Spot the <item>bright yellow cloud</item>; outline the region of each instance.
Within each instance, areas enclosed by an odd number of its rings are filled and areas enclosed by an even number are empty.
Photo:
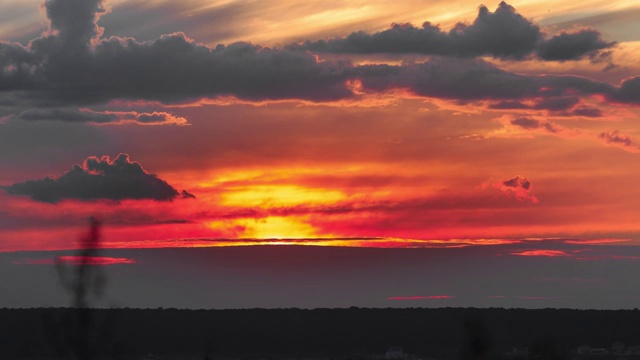
[[[338,191],[313,188],[309,188],[293,185],[257,185],[232,189],[222,194],[220,204],[226,206],[262,207],[267,208],[283,206],[328,204],[334,203],[345,198],[344,194]]]
[[[313,238],[318,236],[314,227],[297,218],[289,217],[272,216],[262,219],[244,219],[240,221],[245,227],[243,237],[247,238],[268,239],[282,239],[305,238]]]
[[[332,235],[324,234],[320,235],[314,227],[306,222],[307,218],[292,216],[270,216],[262,218],[242,218],[222,221],[218,220],[206,223],[208,227],[224,233],[228,233],[232,238],[247,239],[302,239],[326,237],[330,237]],[[235,245],[240,245],[234,242]]]

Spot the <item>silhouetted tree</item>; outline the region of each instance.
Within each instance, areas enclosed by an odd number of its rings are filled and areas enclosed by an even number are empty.
[[[56,258],[56,269],[63,288],[70,294],[72,308],[65,311],[57,318],[46,317],[44,320],[46,333],[53,344],[55,352],[61,357],[70,357],[76,360],[91,360],[96,352],[100,349],[100,345],[105,343],[109,334],[108,330],[111,324],[108,317],[98,326],[94,312],[90,307],[91,301],[101,297],[106,280],[101,267],[94,262],[99,253],[100,243],[100,222],[91,216],[89,233],[82,237],[80,241],[80,248],[75,256],[68,263],[60,256]]]

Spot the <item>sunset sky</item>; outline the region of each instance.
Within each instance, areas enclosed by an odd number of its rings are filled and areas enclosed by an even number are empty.
[[[125,306],[202,308],[376,306],[467,306],[633,308],[640,302],[640,282],[632,281],[640,268],[640,6],[636,1],[622,0],[480,2],[465,0],[406,1],[158,0],[4,0],[0,6],[0,263],[0,306],[64,306],[64,299],[56,283],[53,258],[61,254],[70,267],[88,261],[94,266],[104,266],[110,273],[109,301]],[[73,255],[92,215],[101,221],[103,257],[86,260]]]

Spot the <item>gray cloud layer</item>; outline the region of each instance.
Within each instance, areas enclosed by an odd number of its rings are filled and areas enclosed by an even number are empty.
[[[426,22],[419,28],[409,24],[394,24],[390,29],[372,34],[361,32],[355,32],[344,38],[306,42],[288,46],[292,49],[306,49],[314,52],[371,54],[372,53],[415,53],[431,55],[465,57],[490,56],[503,59],[523,59],[535,55],[544,60],[576,60],[586,57],[596,58],[601,50],[610,48],[616,43],[604,41],[597,30],[587,29],[571,32],[563,32],[546,40],[539,27],[516,12],[512,6],[501,2],[495,12],[491,12],[484,6],[480,6],[477,18],[471,25],[459,23],[448,32],[442,31],[439,27]]]
[[[120,154],[112,160],[107,155],[99,159],[95,157],[90,157],[85,160],[82,165],[76,165],[69,171],[57,178],[46,177],[40,180],[33,180],[14,184],[5,188],[8,193],[14,195],[26,195],[37,201],[55,203],[63,199],[96,200],[150,199],[161,201],[169,201],[181,196],[185,198],[195,197],[184,190],[181,194],[165,181],[145,171],[139,163],[130,161],[128,154]]]
[[[506,71],[479,59],[434,58],[423,63],[397,66],[385,65],[362,66],[352,70],[358,74],[364,88],[373,91],[388,91],[394,89],[405,89],[416,95],[430,97],[458,100],[511,100],[503,104],[502,108],[509,108],[508,104],[515,108],[527,108],[523,104],[514,101],[522,99],[536,99],[534,108],[555,111],[569,109],[579,104],[578,96],[593,95],[603,95],[611,101],[640,104],[640,77],[628,79],[619,87],[576,76],[535,76],[521,75]]]
[[[541,31],[503,2],[494,14],[481,7],[479,18],[471,25],[459,25],[447,35],[429,24],[419,31],[408,26],[397,26],[387,32],[367,36],[378,40],[368,42],[371,51],[384,52],[386,44],[393,44],[404,51],[421,42],[423,32],[432,34],[437,41],[455,41],[442,55],[455,55],[459,57],[435,58],[420,64],[356,66],[342,61],[320,61],[310,52],[279,48],[271,49],[247,43],[239,43],[211,48],[194,42],[181,33],[166,35],[154,41],[138,42],[130,38],[101,38],[102,30],[95,22],[104,11],[101,0],[46,0],[45,9],[50,21],[50,32],[30,42],[28,46],[0,42],[0,116],[23,120],[54,120],[72,122],[110,123],[127,121],[150,124],[185,123],[186,119],[177,119],[170,114],[118,113],[87,110],[86,106],[103,105],[115,99],[156,101],[174,103],[226,96],[252,101],[294,99],[322,102],[360,98],[349,83],[358,79],[366,93],[404,89],[415,95],[467,101],[478,100],[504,101],[516,104],[523,99],[534,99],[538,105],[534,108],[555,111],[578,110],[580,96],[598,94],[611,101],[625,103],[640,103],[640,77],[628,79],[618,87],[575,76],[524,76],[502,70],[479,59],[466,57],[486,54],[504,58],[523,58],[534,52],[544,52],[547,56],[567,59],[588,56],[593,48],[605,48],[598,35],[590,30],[573,34],[562,34],[541,43]],[[568,39],[581,39],[571,47],[563,46]],[[585,115],[597,115],[597,109],[593,109]]]

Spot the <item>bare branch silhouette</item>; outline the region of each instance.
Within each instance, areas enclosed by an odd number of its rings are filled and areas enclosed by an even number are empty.
[[[57,274],[62,286],[71,296],[71,308],[56,319],[44,318],[45,329],[59,357],[70,358],[76,360],[91,360],[104,346],[110,338],[109,330],[112,324],[112,319],[108,316],[100,321],[96,318],[95,309],[91,308],[93,301],[101,297],[106,283],[106,277],[101,266],[94,261],[99,255],[100,247],[100,223],[95,217],[90,217],[90,231],[80,239],[79,249],[77,255],[73,256],[74,262],[68,262],[61,256],[56,257],[55,261]]]

